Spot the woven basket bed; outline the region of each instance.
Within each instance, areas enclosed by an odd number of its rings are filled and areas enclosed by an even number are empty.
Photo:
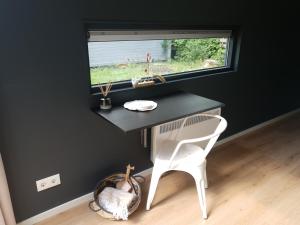
[[[117,173],[110,176],[100,181],[97,185],[93,194],[94,196],[94,200],[89,203],[89,205],[90,209],[98,214],[103,217],[109,219],[114,220],[118,220],[114,218],[112,213],[106,210],[100,205],[99,204],[98,197],[105,187],[115,187],[117,182],[121,181],[125,179],[125,174],[121,173]],[[141,201],[142,192],[141,188],[141,184],[144,180],[144,177],[140,176],[130,176],[129,179],[129,183],[131,184],[133,191],[136,195],[136,196],[132,202],[128,207],[128,215],[131,215],[138,207]]]

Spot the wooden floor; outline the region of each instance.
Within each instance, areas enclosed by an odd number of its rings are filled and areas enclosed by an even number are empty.
[[[273,125],[242,137],[218,147],[208,158],[208,173],[209,187],[206,191],[208,211],[208,220],[202,220],[195,185],[191,177],[187,174],[176,172],[169,174],[161,179],[151,211],[145,211],[145,195],[138,211],[131,216],[127,222],[115,222],[103,219],[89,210],[86,204],[80,206],[42,222],[38,225],[109,225],[113,224],[132,225],[192,225],[197,224],[214,225],[300,225],[300,113]],[[147,193],[148,182],[146,182],[145,191]]]

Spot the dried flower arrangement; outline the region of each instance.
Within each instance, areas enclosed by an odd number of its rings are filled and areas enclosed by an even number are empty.
[[[145,72],[147,76],[142,78],[134,79],[132,79],[132,84],[134,88],[150,86],[155,85],[155,80],[156,78],[162,82],[163,83],[167,82],[166,81],[164,77],[160,75],[151,75],[150,69],[152,68],[150,66],[152,62],[152,57],[150,53],[147,53],[146,57],[146,61],[147,65],[145,71]]]
[[[106,83],[105,85],[101,85],[100,87],[100,91],[103,96],[103,97],[107,97],[107,96],[111,89],[112,85],[112,83],[110,82]]]

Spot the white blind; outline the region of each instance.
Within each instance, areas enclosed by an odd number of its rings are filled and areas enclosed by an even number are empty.
[[[127,41],[134,40],[132,41],[145,40],[159,40],[180,39],[187,39],[210,38],[229,38],[231,35],[231,30],[124,30],[120,31],[112,30],[114,31],[102,30],[90,30],[89,33],[89,41],[92,42],[118,41]]]

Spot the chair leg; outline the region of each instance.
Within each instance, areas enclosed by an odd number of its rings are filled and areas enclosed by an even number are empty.
[[[202,211],[202,217],[205,219],[207,219],[206,201],[205,193],[204,180],[200,179],[202,180],[197,180],[195,179],[198,195],[200,206],[200,207]]]
[[[188,172],[192,175],[195,181],[198,195],[200,206],[200,207],[202,211],[202,217],[205,219],[207,219],[206,199],[205,194],[205,183],[203,175],[205,174],[205,166],[203,167],[193,168],[192,170],[186,171]]]
[[[206,188],[208,188],[207,174],[206,169],[206,162],[205,160],[203,172],[204,186]]]
[[[150,210],[150,208],[152,201],[153,201],[156,190],[160,177],[162,173],[154,166],[152,173],[150,185],[148,195],[146,207],[146,210]]]

